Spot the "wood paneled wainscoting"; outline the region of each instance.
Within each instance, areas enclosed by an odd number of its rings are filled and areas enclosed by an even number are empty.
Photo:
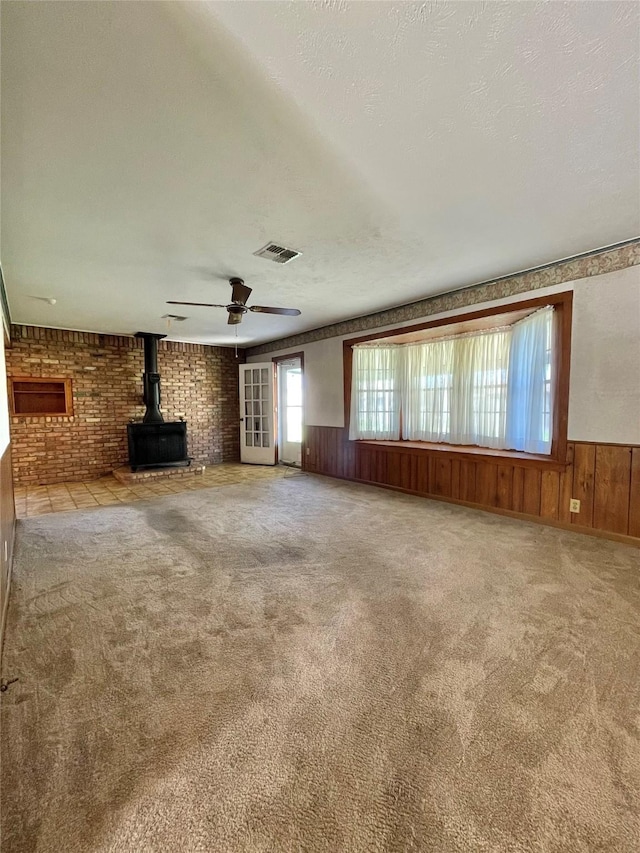
[[[478,508],[640,545],[640,447],[578,442],[567,442],[567,463],[551,465],[521,458],[497,457],[433,449],[348,441],[347,429],[307,425],[305,471],[391,488],[405,492],[458,503]],[[569,504],[572,497],[581,501],[580,514],[571,514]]]
[[[0,660],[8,599],[13,550],[15,522],[16,518],[12,474],[11,447],[7,446],[0,458]]]

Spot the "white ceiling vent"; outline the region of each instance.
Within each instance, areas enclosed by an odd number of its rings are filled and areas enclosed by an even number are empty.
[[[262,248],[254,253],[255,256],[268,259],[280,264],[285,264],[301,255],[301,252],[291,249],[283,247],[274,243],[269,243]]]

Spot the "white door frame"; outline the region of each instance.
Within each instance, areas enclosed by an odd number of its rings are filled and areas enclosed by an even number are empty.
[[[239,364],[240,432],[240,452],[241,462],[251,464],[274,465],[276,461],[276,443],[274,409],[274,395],[275,387],[273,362]]]
[[[304,399],[301,395],[300,404],[300,440],[289,440],[288,429],[289,399],[288,394],[289,384],[289,373],[295,371],[300,377],[300,389],[302,393],[303,370],[301,356],[293,355],[278,360],[276,364],[276,401],[277,423],[277,445],[279,462],[300,467],[302,466],[304,409]],[[299,408],[295,403],[291,408]]]
[[[276,369],[275,373],[276,381],[275,399],[276,403],[276,427],[277,431],[276,438],[276,448],[280,446],[279,426],[280,420],[279,404],[280,400],[280,388],[278,387],[279,377],[278,366],[280,362],[286,362],[295,359],[299,359],[302,378],[303,400],[301,456],[301,466],[304,470],[306,456],[305,433],[305,392],[304,351],[299,351],[283,356],[274,357],[273,361]]]

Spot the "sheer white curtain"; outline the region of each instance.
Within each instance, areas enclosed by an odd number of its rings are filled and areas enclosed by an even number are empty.
[[[506,412],[507,375],[509,354],[508,330],[494,330],[489,332],[406,346],[404,353],[404,375],[402,409],[404,439],[500,447],[504,440]]]
[[[553,308],[547,307],[514,324],[511,328],[510,361],[505,447],[537,454],[547,454],[551,452],[552,434],[552,372]]]
[[[350,432],[350,439],[399,439],[402,421],[402,439],[519,450],[539,454],[550,454],[552,437],[552,388],[553,308],[544,308],[512,326],[432,341],[394,346],[354,346]]]
[[[403,352],[404,370],[402,409],[403,438],[407,440],[417,440],[437,442],[450,441],[451,406],[454,360],[454,339],[407,345]]]
[[[509,331],[503,329],[455,339],[455,355],[450,442],[457,444],[470,444],[495,448],[503,447],[506,420],[507,376],[509,357]]]
[[[353,359],[350,430],[349,439],[397,440],[400,438],[401,370],[401,359],[402,349],[397,346],[353,346]]]

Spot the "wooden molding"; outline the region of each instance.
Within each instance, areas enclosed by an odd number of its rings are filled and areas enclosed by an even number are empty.
[[[549,305],[558,306],[573,302],[573,294],[571,290],[561,292],[514,302],[506,304],[495,305],[490,307],[452,316],[423,321],[409,326],[402,326],[391,330],[375,332],[345,340],[343,344],[350,347],[359,344],[383,338],[385,339],[420,331],[459,323],[468,322],[492,316],[504,314],[514,311],[533,310]]]
[[[546,462],[562,465],[566,464],[570,370],[573,290],[562,292],[492,307],[455,316],[428,321],[383,332],[373,333],[343,341],[343,387],[345,427],[348,433],[350,422],[352,372],[353,368],[353,345],[384,338],[388,338],[422,330],[475,320],[505,313],[509,310],[537,309],[551,304],[554,308],[556,340],[554,370],[556,378],[553,411],[553,430],[552,451]],[[493,451],[491,455],[508,457],[512,451]],[[400,448],[407,444],[416,444],[400,440],[394,443]],[[451,445],[450,452],[460,453],[459,447]],[[542,459],[533,455],[526,456],[533,461]],[[476,446],[470,446],[469,452],[473,452]],[[425,446],[425,451],[431,449]]]
[[[506,462],[523,467],[527,467],[559,471],[565,470],[568,461],[559,461],[550,456],[543,456],[516,451],[494,449],[476,446],[452,445],[413,441],[397,441],[356,440],[357,445],[372,446],[390,452],[397,452],[400,446],[403,452],[421,454],[426,452],[445,455],[453,459],[480,460],[485,459],[496,464]]]

